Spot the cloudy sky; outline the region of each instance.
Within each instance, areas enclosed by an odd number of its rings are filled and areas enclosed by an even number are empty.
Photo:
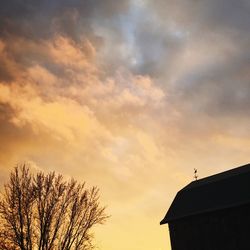
[[[29,162],[33,167],[47,171],[53,170],[81,181],[86,180],[89,185],[98,185],[101,190],[102,202],[108,205],[108,212],[112,215],[107,224],[96,228],[96,243],[100,250],[170,250],[167,226],[159,226],[159,222],[165,214],[176,192],[193,179],[193,169],[197,167],[200,178],[250,162],[250,2],[246,0],[63,0],[10,0],[1,2],[0,11],[0,180],[2,185],[13,166],[24,161]]]

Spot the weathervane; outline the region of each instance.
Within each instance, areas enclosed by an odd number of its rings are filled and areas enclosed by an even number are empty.
[[[197,173],[197,169],[195,167],[194,170],[194,178],[197,182],[198,177]]]

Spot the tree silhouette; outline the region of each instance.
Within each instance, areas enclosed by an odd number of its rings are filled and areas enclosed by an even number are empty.
[[[88,250],[93,248],[92,240],[93,236],[91,229],[94,225],[104,223],[108,217],[105,212],[105,207],[100,206],[99,199],[99,189],[96,187],[86,188],[85,183],[81,184],[74,180],[66,181],[63,179],[62,175],[58,175],[53,172],[46,174],[40,172],[32,175],[29,169],[25,164],[17,167],[11,172],[9,181],[5,186],[4,191],[1,196],[0,205],[0,249],[13,250],[19,249],[26,250]]]

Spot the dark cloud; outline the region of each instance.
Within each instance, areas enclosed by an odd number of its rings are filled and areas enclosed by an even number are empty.
[[[0,182],[5,179],[10,168],[19,162],[30,161],[43,170],[54,170],[100,186],[115,214],[127,219],[130,213],[140,211],[146,207],[159,190],[169,190],[174,194],[177,185],[181,187],[190,179],[190,170],[186,163],[197,168],[201,166],[201,175],[214,173],[230,166],[243,164],[249,158],[250,90],[250,7],[249,0],[84,0],[7,0],[0,3]],[[145,242],[146,249],[161,248],[158,240],[152,240],[152,248],[149,242]],[[120,242],[126,242],[123,238],[113,242],[113,249],[121,249]],[[111,224],[111,235],[120,231],[121,219],[117,223],[119,230]],[[104,249],[110,249],[110,238],[104,234],[103,241],[108,243]],[[153,233],[149,230],[141,235],[149,234],[151,240]],[[134,244],[130,245],[124,245],[124,249],[132,249]],[[124,226],[124,232],[131,232]],[[137,225],[143,225],[138,219]],[[138,236],[137,229],[133,234]],[[163,191],[162,197],[167,194]]]
[[[171,81],[172,76],[175,80],[171,84],[171,90],[174,94],[172,97],[175,104],[181,106],[184,113],[195,113],[198,115],[206,114],[218,120],[218,117],[249,116],[250,82],[250,55],[249,51],[250,39],[250,6],[249,1],[242,0],[238,1],[234,0],[227,1],[223,0],[215,1],[198,0],[182,1],[160,1],[148,2],[155,13],[160,16],[159,20],[167,27],[174,24],[177,29],[186,31],[188,36],[184,43],[169,50],[177,56],[171,59],[170,68],[173,63],[177,65],[174,70],[169,72],[167,67],[163,70],[158,72],[158,76],[163,75],[162,81]],[[182,53],[190,53],[189,61],[183,62]],[[164,56],[159,56],[157,64],[164,65]],[[180,72],[178,65],[188,69]],[[165,72],[170,73],[171,77],[167,74]],[[150,50],[150,45],[146,47]]]
[[[8,56],[4,59],[0,59],[2,64],[0,71],[1,79],[5,81],[10,81],[14,79],[13,68],[25,71],[25,67],[34,64],[40,64],[56,75],[68,77],[65,69],[52,61],[45,51],[39,50],[34,46],[24,46],[31,41],[48,40],[59,34],[68,37],[78,44],[82,43],[83,38],[90,40],[98,50],[97,57],[98,66],[102,68],[104,75],[112,75],[121,67],[129,70],[134,74],[148,75],[160,81],[157,82],[165,87],[176,106],[190,107],[185,112],[206,112],[210,114],[229,114],[233,113],[246,114],[249,106],[249,87],[250,77],[248,73],[249,69],[250,21],[250,5],[248,0],[210,0],[192,0],[184,1],[180,0],[133,1],[124,0],[120,1],[110,0],[102,1],[60,0],[32,0],[26,1],[12,0],[1,3],[0,14],[0,35],[3,40],[8,41],[4,50]],[[23,49],[15,49],[14,41],[22,38]],[[190,61],[183,62],[184,53],[190,53]],[[210,61],[206,59],[214,55]],[[189,68],[193,63],[194,67]],[[198,55],[202,59],[197,59]]]
[[[89,1],[91,0],[51,0],[53,1],[45,0],[29,0],[27,1],[11,0],[6,2],[1,3],[0,14],[0,39],[4,41],[5,47],[0,53],[4,52],[4,58],[0,59],[2,63],[0,74],[1,79],[5,81],[10,81],[14,79],[13,70],[10,66],[20,67],[25,72],[26,68],[33,64],[37,64],[42,65],[57,75],[61,76],[65,73],[63,69],[54,64],[42,48],[44,42],[50,41],[57,36],[62,36],[74,41],[75,45],[82,49],[83,42],[87,40],[91,42],[96,49],[102,48],[105,42],[103,36],[98,33],[98,26],[110,31],[110,38],[111,36],[115,44],[120,44],[122,37],[119,24],[116,24],[116,20],[119,20],[119,16],[126,13],[129,8],[129,0],[123,0],[119,1],[111,0],[102,1],[100,0]],[[110,69],[106,68],[107,72]],[[106,63],[99,63],[104,65]]]
[[[0,66],[1,64],[0,71],[0,80],[5,81],[3,82],[8,82],[14,79],[11,71],[9,68],[8,64],[5,60],[1,59],[0,60]]]
[[[249,59],[243,56],[232,60],[223,65],[218,65],[214,64],[212,68],[191,73],[182,79],[182,87],[178,87],[181,93],[181,97],[183,100],[183,104],[189,103],[189,111],[192,111],[192,105],[196,105],[200,113],[203,112],[207,113],[211,116],[249,116],[250,94],[250,79],[249,70],[250,66]],[[184,83],[188,81],[188,85]]]
[[[148,74],[157,77],[165,71],[170,67],[175,57],[177,52],[178,54],[186,40],[185,34],[181,34],[172,30],[167,26],[158,24],[157,21],[152,22],[152,20],[145,20],[136,27],[135,34],[135,38],[136,50],[138,54],[138,62],[134,67],[138,73],[143,74]]]
[[[101,1],[102,0],[88,1],[74,0],[70,1],[66,0],[61,1],[57,0],[43,0],[45,1],[37,0],[20,1],[18,0],[10,0],[12,1],[5,2],[1,4],[0,15],[1,20],[0,31],[2,35],[14,35],[25,36],[31,39],[46,38],[52,35],[56,32],[59,32],[67,35],[76,40],[79,39],[79,35],[83,33],[87,35],[92,32],[91,23],[92,23],[91,19],[96,19],[100,20],[105,18],[109,18],[117,13],[125,11],[127,7],[127,0],[119,1],[119,5],[115,0]]]
[[[193,30],[202,28],[213,29],[217,30],[223,28],[246,30],[249,30],[249,13],[250,5],[248,0],[213,0],[209,1],[205,0],[186,0],[188,1],[176,0],[178,1],[170,0],[165,1],[163,0],[157,0],[153,2],[147,1],[155,12],[163,18],[165,22],[176,23],[187,28],[188,29]]]

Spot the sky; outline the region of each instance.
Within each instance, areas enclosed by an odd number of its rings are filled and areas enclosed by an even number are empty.
[[[168,227],[159,225],[178,190],[193,180],[193,170],[197,167],[199,179],[250,162],[250,1],[246,0],[56,0],[10,0],[1,2],[0,9],[0,185],[4,183],[13,167],[20,163],[28,162],[32,168],[46,171],[55,171],[62,174],[67,178],[73,177],[79,181],[86,181],[89,186],[97,185],[100,189],[101,199],[111,217],[104,226],[96,226],[96,247],[103,250],[170,250]]]

